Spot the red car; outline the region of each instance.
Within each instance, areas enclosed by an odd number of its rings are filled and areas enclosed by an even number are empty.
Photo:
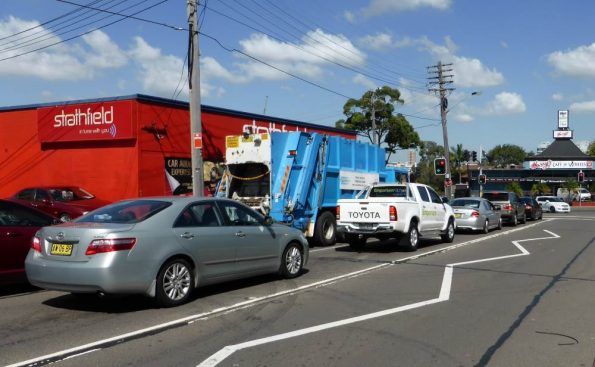
[[[31,246],[32,239],[35,234],[41,227],[59,223],[59,219],[52,217],[45,213],[11,201],[0,199],[0,284],[5,284],[26,281],[24,265],[24,261]]]
[[[48,186],[44,187],[25,188],[21,190],[9,199],[11,200],[29,206],[47,213],[58,218],[64,222],[68,221],[100,207],[107,205],[109,202],[98,198],[81,188],[72,186]]]

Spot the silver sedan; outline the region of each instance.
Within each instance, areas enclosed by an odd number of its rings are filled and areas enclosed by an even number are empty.
[[[448,203],[452,206],[455,216],[456,228],[462,230],[466,229],[471,230],[481,231],[484,233],[488,233],[490,229],[494,228],[498,229],[502,229],[502,220],[499,208],[486,199],[475,197],[466,197],[462,198],[457,198]]]
[[[68,223],[42,228],[36,233],[25,263],[27,277],[32,284],[42,288],[77,293],[119,293],[144,294],[154,298],[161,307],[175,306],[188,301],[195,287],[268,273],[277,273],[286,278],[298,277],[307,261],[309,250],[308,243],[302,233],[296,229],[272,222],[271,217],[264,217],[247,206],[232,200],[213,198],[179,197],[157,197],[122,201],[98,209]]]

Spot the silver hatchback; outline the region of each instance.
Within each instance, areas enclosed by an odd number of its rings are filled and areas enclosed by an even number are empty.
[[[498,229],[502,229],[502,220],[499,208],[486,199],[475,197],[466,197],[462,198],[456,198],[449,203],[453,209],[454,213],[457,230],[470,230],[481,231],[484,233],[488,233],[490,229],[494,228]]]
[[[25,263],[27,277],[32,284],[42,288],[77,293],[119,293],[144,294],[154,298],[163,307],[175,306],[187,302],[193,289],[199,286],[268,273],[277,273],[286,278],[298,277],[307,261],[309,250],[308,243],[301,232],[285,225],[273,223],[271,217],[265,217],[237,201],[215,198],[177,197],[156,197],[122,201],[98,209],[70,222],[40,229],[35,236]]]

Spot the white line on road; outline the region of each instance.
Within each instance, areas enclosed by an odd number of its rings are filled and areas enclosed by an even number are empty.
[[[209,357],[196,367],[212,367],[216,366],[228,357],[237,351],[261,345],[291,338],[338,327],[359,322],[381,317],[449,300],[452,282],[454,267],[458,266],[484,262],[500,260],[510,258],[529,255],[529,251],[519,244],[523,242],[559,238],[560,236],[548,230],[543,230],[551,235],[550,237],[543,237],[511,241],[522,253],[503,256],[481,259],[464,262],[449,264],[445,266],[441,289],[438,298],[428,300],[368,314],[323,324],[277,335],[254,340],[234,345],[227,346]]]
[[[268,295],[254,298],[227,306],[163,323],[100,340],[31,359],[6,366],[4,367],[20,367],[35,364],[42,361],[70,356],[79,353],[87,352],[89,350],[100,350],[101,346],[137,337],[140,335],[156,332],[185,323],[190,324],[198,320],[205,320],[222,313],[227,313],[246,308],[264,301],[288,295],[292,295],[299,292],[311,289],[327,286],[341,280],[349,279],[360,276],[367,273],[439,252],[446,252],[451,250],[515,232],[527,229],[548,221],[553,219],[544,219],[543,221],[493,234],[443,248],[419,253],[415,255],[380,264],[357,271],[326,279],[283,291]]]

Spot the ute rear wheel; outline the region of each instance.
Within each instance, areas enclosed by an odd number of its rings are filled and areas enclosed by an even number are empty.
[[[416,251],[418,247],[419,239],[419,232],[417,226],[417,222],[412,221],[409,227],[408,231],[400,240],[400,245],[404,246],[407,250],[412,251]]]
[[[455,234],[454,221],[450,219],[447,226],[445,233],[441,235],[441,238],[443,242],[448,243],[452,243],[454,239]]]

